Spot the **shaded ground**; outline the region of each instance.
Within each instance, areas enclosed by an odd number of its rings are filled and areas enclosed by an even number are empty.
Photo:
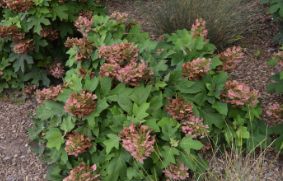
[[[36,100],[28,100],[22,105],[18,105],[14,103],[5,102],[0,100],[0,181],[28,181],[43,180],[48,165],[39,162],[36,156],[29,149],[29,141],[27,128],[32,126],[32,122],[30,119],[29,112],[34,112],[37,106]],[[278,33],[278,24],[272,22],[272,15],[266,15],[268,7],[260,5],[260,14],[252,19],[256,22],[248,28],[248,32],[242,38],[241,45],[245,44],[247,48],[247,52],[244,60],[238,67],[231,77],[234,80],[245,83],[252,88],[260,90],[263,100],[262,106],[263,110],[262,118],[268,120],[268,125],[273,125],[280,124],[282,121],[267,116],[265,112],[268,105],[277,102],[283,105],[283,98],[274,94],[266,94],[266,85],[272,83],[270,75],[280,73],[280,67],[272,67],[268,65],[268,60],[272,57],[273,53],[278,51],[279,47],[276,43],[272,42],[273,35]],[[131,18],[134,18],[141,22],[142,31],[148,32],[153,40],[159,37],[152,33],[152,26],[141,12],[137,4],[139,2],[150,4],[158,4],[161,0],[155,1],[143,1],[124,0],[123,1],[116,0],[112,2],[108,3],[110,12],[116,11],[127,12]],[[282,169],[283,161],[281,156],[277,159],[273,147],[268,149],[266,156],[262,157],[263,164],[262,173],[263,175],[262,180],[283,180],[282,173]],[[219,163],[211,162],[211,168],[220,173],[225,169],[225,164],[219,164],[226,160],[223,156],[218,156]],[[254,180],[255,174],[251,173],[247,180]],[[259,51],[261,53],[257,56],[253,55]],[[253,163],[258,159],[257,157]]]

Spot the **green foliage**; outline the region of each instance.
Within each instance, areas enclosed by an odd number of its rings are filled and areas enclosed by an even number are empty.
[[[81,37],[81,35],[73,24],[81,11],[86,10],[91,11],[93,15],[104,15],[108,13],[103,4],[88,0],[86,2],[74,1],[68,1],[61,3],[57,0],[45,0],[43,1],[33,0],[34,3],[31,9],[27,9],[24,13],[20,12],[15,12],[8,8],[1,8],[1,18],[0,28],[4,27],[15,26],[19,28],[18,33],[26,34],[23,40],[19,41],[12,40],[11,36],[0,39],[1,46],[0,47],[0,56],[2,60],[0,66],[0,71],[4,72],[4,74],[0,76],[0,93],[3,89],[11,87],[19,89],[23,88],[27,82],[31,82],[37,86],[37,87],[42,85],[49,86],[52,79],[49,72],[46,70],[45,65],[57,60],[62,61],[64,65],[69,56],[65,55],[67,50],[64,45],[67,37]],[[16,54],[13,49],[17,43],[28,40],[33,39],[32,42],[34,49],[23,54]],[[41,31],[46,27],[48,27],[58,31],[59,37],[52,41],[46,37],[43,37]],[[18,77],[23,77],[23,81],[14,80]]]
[[[208,33],[207,37],[211,43],[215,45],[219,49],[223,49],[239,40],[239,36],[244,32],[249,25],[247,21],[247,17],[249,17],[255,13],[256,11],[253,1],[231,0],[205,0],[201,1],[197,0],[166,0],[159,5],[153,4],[153,2],[151,6],[141,6],[147,19],[153,23],[157,34],[161,35],[165,33],[170,34],[175,32],[179,29],[185,29],[189,30],[195,22],[195,20],[201,18],[206,21],[206,29],[208,29]]]
[[[273,15],[273,21],[277,21],[278,20],[280,21],[280,25],[279,29],[280,33],[275,35],[273,39],[275,41],[279,41],[280,46],[282,43],[283,45],[283,2],[279,0],[271,0],[273,1],[267,0],[260,0],[261,4],[265,4],[270,3],[270,7],[268,11],[268,13],[274,14]]]
[[[220,95],[227,80],[227,73],[216,73],[215,67],[222,64],[216,56],[210,65],[211,71],[199,80],[190,81],[182,76],[182,64],[200,57],[210,58],[216,48],[213,44],[205,43],[201,36],[194,40],[188,30],[180,30],[171,35],[164,35],[165,42],[150,41],[148,34],[139,32],[140,25],[134,25],[127,34],[124,24],[120,25],[115,21],[103,16],[94,16],[95,22],[92,26],[93,30],[88,33],[88,38],[94,41],[94,45],[98,47],[125,42],[133,43],[139,50],[138,59],[149,61],[149,68],[155,73],[150,78],[150,82],[140,82],[140,86],[134,87],[107,77],[99,77],[98,73],[105,60],[95,55],[100,53],[96,49],[93,53],[91,60],[84,60],[81,64],[72,60],[75,54],[70,56],[67,62],[70,69],[64,78],[68,86],[63,91],[57,98],[57,101],[51,100],[44,100],[45,105],[40,105],[36,113],[33,129],[29,129],[30,139],[38,146],[32,149],[45,161],[52,164],[48,170],[47,179],[52,180],[61,179],[68,176],[70,170],[78,166],[79,162],[88,162],[92,165],[97,164],[101,180],[113,181],[118,180],[164,180],[165,176],[162,171],[170,164],[176,164],[183,161],[186,167],[190,169],[190,173],[196,177],[201,176],[208,167],[208,163],[198,153],[207,141],[219,140],[215,144],[228,146],[232,141],[236,141],[238,147],[246,147],[250,150],[253,150],[266,132],[262,129],[257,120],[261,112],[259,105],[238,107],[233,107],[229,104],[220,101]],[[208,139],[196,139],[191,135],[186,137],[182,129],[182,121],[174,118],[164,110],[168,103],[165,99],[178,97],[193,105],[193,113],[196,117],[203,118],[204,124],[209,126],[209,131]],[[150,136],[155,135],[154,151],[143,161],[137,161],[133,155],[124,148],[121,135],[121,131],[132,124],[137,125],[147,125],[151,131]],[[95,110],[81,118],[66,112],[64,107],[71,93],[81,93],[84,88],[97,96]],[[83,134],[90,139],[92,146],[79,156],[67,155],[65,150],[66,136],[73,131]],[[92,78],[88,75],[84,78],[78,76],[78,70],[82,66],[87,71],[93,71],[96,77]],[[161,54],[157,54],[157,49],[164,49]],[[121,31],[121,36],[116,36],[117,31]]]

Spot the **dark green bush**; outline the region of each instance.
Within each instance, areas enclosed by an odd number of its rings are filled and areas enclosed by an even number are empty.
[[[56,82],[56,78],[50,76],[50,72],[48,72],[46,66],[50,67],[51,62],[60,61],[64,64],[69,57],[65,55],[67,50],[64,44],[68,36],[75,37],[81,37],[81,34],[74,25],[76,19],[82,11],[91,11],[93,15],[107,14],[108,11],[104,9],[104,5],[93,0],[79,0],[75,1],[67,0],[16,0],[2,0],[0,4],[2,7],[0,11],[0,39],[0,60],[0,72],[4,72],[3,76],[0,73],[0,93],[4,88],[13,87],[11,88],[23,89],[25,84],[29,81],[38,86],[40,85],[49,86],[51,80]]]

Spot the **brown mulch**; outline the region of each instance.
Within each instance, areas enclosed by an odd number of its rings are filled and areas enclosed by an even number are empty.
[[[18,105],[14,103],[5,102],[0,100],[0,181],[41,181],[45,177],[47,165],[40,162],[33,152],[29,148],[29,138],[27,128],[32,127],[32,122],[30,118],[29,112],[33,112],[37,109],[37,104],[35,100],[28,100],[22,105]],[[241,45],[245,44],[247,47],[247,52],[244,60],[232,74],[231,79],[246,83],[253,89],[259,89],[263,99],[262,104],[263,113],[261,118],[269,121],[267,126],[281,124],[281,121],[267,116],[265,112],[268,105],[277,102],[283,105],[283,100],[281,96],[274,93],[270,94],[266,94],[266,86],[272,82],[270,75],[277,74],[282,70],[278,67],[272,67],[268,65],[268,60],[272,57],[273,53],[278,51],[279,47],[277,43],[272,42],[273,35],[278,33],[278,23],[272,21],[272,15],[267,15],[268,6],[260,5],[260,14],[254,18],[255,24],[249,27],[247,33],[243,35]],[[151,39],[155,39],[159,36],[153,33],[152,25],[141,11],[139,7],[139,3],[150,5],[162,2],[159,0],[155,1],[147,0],[112,0],[114,1],[108,2],[110,13],[114,11],[127,12],[130,18],[137,19],[141,24],[142,32],[149,32]],[[273,147],[271,147],[266,151],[266,155],[261,160],[263,164],[261,171],[263,175],[260,180],[283,180],[282,175],[283,171],[282,167],[283,163],[282,156],[277,157]],[[227,169],[227,164],[220,164],[225,161],[225,155],[216,157],[219,162],[211,162],[211,169],[216,172]],[[246,180],[252,180],[256,177],[252,172]],[[260,55],[256,56],[254,54],[260,50]],[[256,163],[257,158],[251,163]]]

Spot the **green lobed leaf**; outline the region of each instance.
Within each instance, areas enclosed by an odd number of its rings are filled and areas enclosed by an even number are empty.
[[[134,103],[133,110],[133,115],[134,115],[136,119],[141,120],[142,120],[150,114],[146,113],[147,109],[148,109],[150,104],[148,103],[144,103],[142,104],[138,107],[136,103]]]
[[[118,135],[114,134],[108,134],[106,135],[110,138],[102,143],[106,146],[106,153],[109,154],[112,149],[113,148],[115,147],[118,151],[119,147],[119,145],[120,137]]]
[[[191,149],[198,150],[199,150],[204,146],[201,142],[197,140],[193,140],[193,138],[191,134],[190,136],[186,137],[184,137],[181,141],[179,146],[183,149],[184,149],[186,153],[190,153],[191,151]]]
[[[47,139],[47,144],[45,145],[49,148],[53,148],[54,147],[58,150],[60,150],[61,145],[66,141],[64,140],[63,136],[58,128],[49,128],[48,132],[46,132],[46,136],[45,134],[44,138]]]
[[[175,155],[179,155],[179,150],[176,149],[176,148],[168,146],[169,145],[164,145],[166,146],[161,147],[165,150],[161,152],[161,156],[162,156],[164,160],[163,163],[163,167],[166,167],[171,163],[175,164],[176,163],[175,159],[176,161]]]

